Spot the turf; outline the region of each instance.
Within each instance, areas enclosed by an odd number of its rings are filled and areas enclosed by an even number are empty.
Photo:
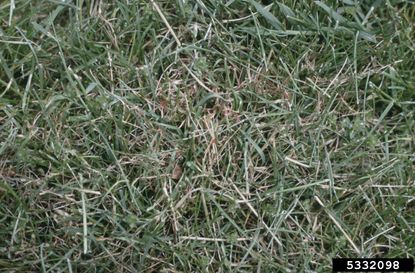
[[[12,0],[0,2],[0,272],[330,272],[332,257],[415,257],[415,118],[415,6],[413,1],[336,1],[148,0],[89,1],[85,0]]]

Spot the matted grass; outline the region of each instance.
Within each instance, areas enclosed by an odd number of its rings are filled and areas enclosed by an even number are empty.
[[[415,90],[415,9],[413,1],[314,1],[170,0],[65,1],[13,0],[0,2],[0,268],[2,272],[330,272],[332,257],[414,257],[415,249],[415,166]]]

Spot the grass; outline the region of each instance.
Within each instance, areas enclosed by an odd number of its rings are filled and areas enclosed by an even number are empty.
[[[415,257],[415,199],[415,128],[414,109],[415,7],[413,1],[331,1],[153,0],[149,1],[127,0],[106,1],[70,0],[58,1],[14,0],[0,2],[0,268],[2,272],[330,272],[333,257]]]

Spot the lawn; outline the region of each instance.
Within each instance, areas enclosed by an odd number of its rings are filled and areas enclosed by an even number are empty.
[[[414,258],[415,250],[415,5],[413,1],[385,0],[300,1],[294,0],[5,0],[0,2],[0,272],[331,272],[331,258]]]

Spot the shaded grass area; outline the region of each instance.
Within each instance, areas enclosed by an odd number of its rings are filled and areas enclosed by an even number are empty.
[[[325,1],[185,1],[40,1],[16,0],[0,2],[0,268],[6,272],[329,272],[332,257],[413,257],[415,250],[414,163],[415,159],[414,92],[415,7],[411,1]]]

